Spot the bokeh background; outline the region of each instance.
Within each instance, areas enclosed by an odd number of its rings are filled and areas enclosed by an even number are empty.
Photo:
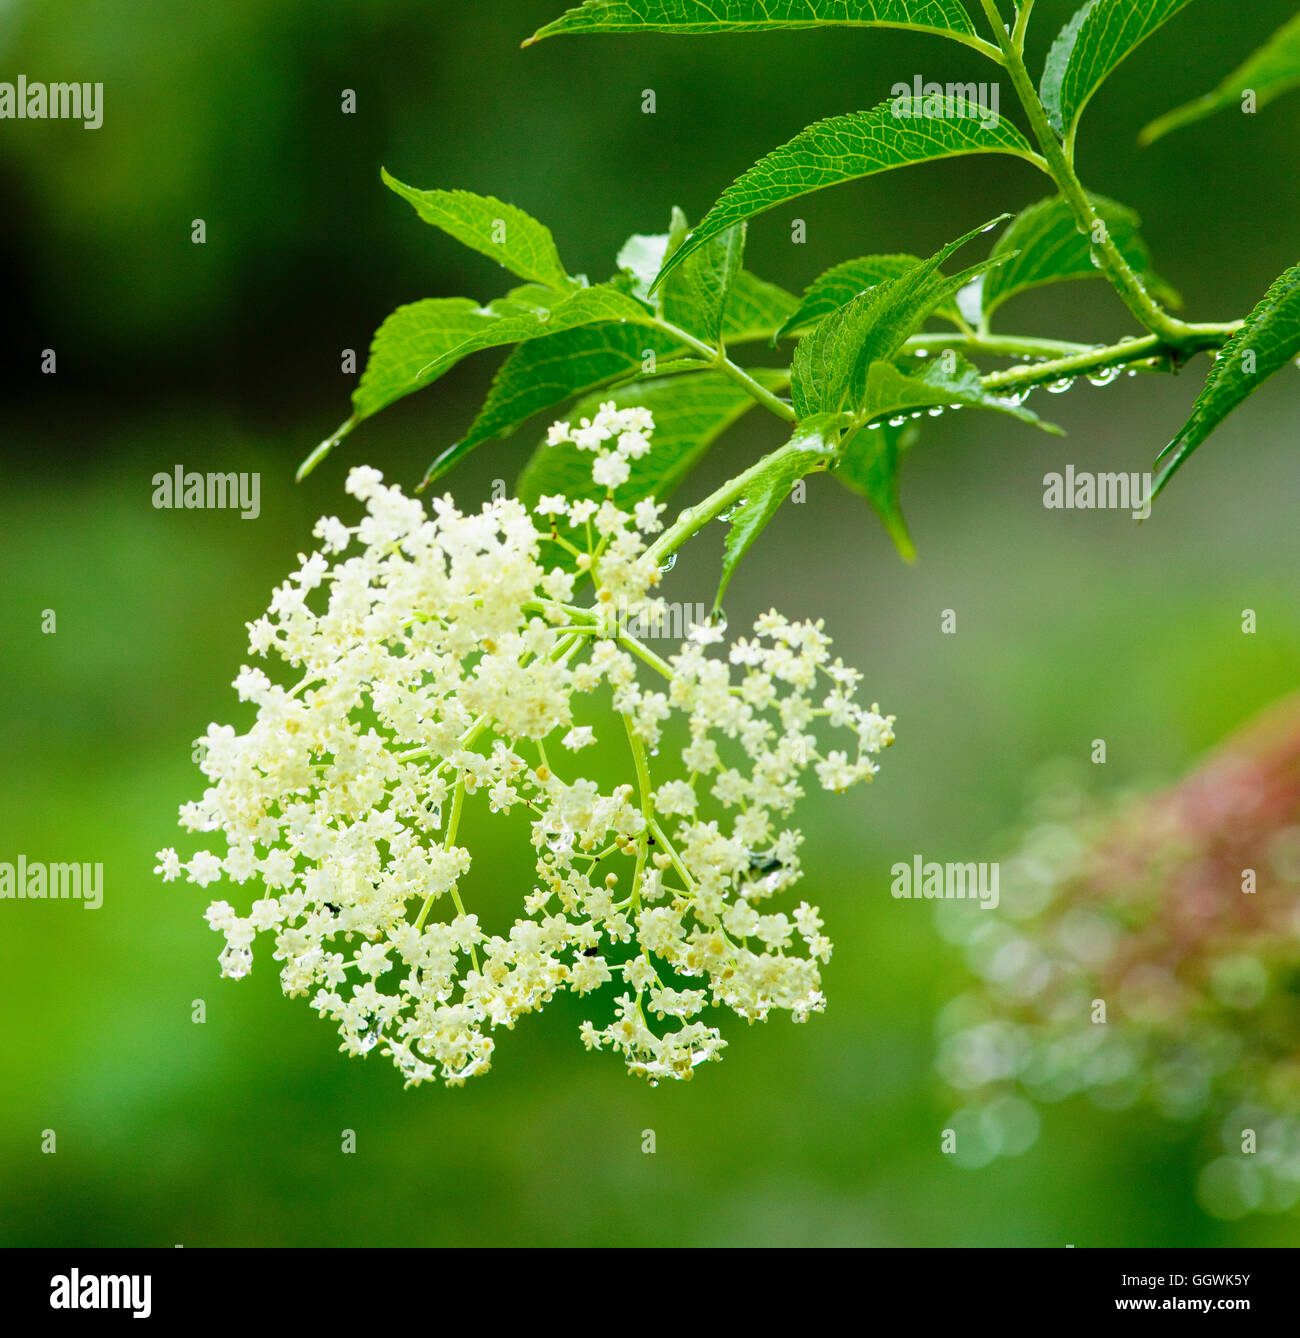
[[[570,266],[601,279],[628,233],[662,230],[674,202],[696,217],[744,166],[815,118],[877,103],[898,79],[988,78],[975,57],[932,39],[889,32],[558,40],[521,52],[518,41],[561,9],[560,0],[228,0],[213,6],[154,0],[2,0],[0,77],[104,82],[105,125],[0,121],[0,264],[10,344],[2,382],[0,857],[104,862],[105,906],[0,902],[0,1240],[7,1244],[1160,1245],[1297,1243],[1297,1214],[1214,1220],[1195,1201],[1207,1131],[1072,1101],[1048,1108],[1031,1152],[965,1171],[938,1150],[951,1100],[933,1079],[935,1013],[965,980],[960,954],[937,934],[928,907],[890,899],[887,870],[896,859],[997,859],[1037,770],[1107,738],[1110,760],[1088,776],[1096,790],[1174,779],[1229,729],[1295,685],[1300,654],[1297,372],[1279,375],[1203,449],[1142,527],[1122,515],[1044,511],[1041,476],[1051,468],[1145,470],[1185,417],[1206,367],[1043,399],[1067,439],[970,413],[933,422],[906,466],[903,495],[921,560],[906,568],[864,503],[825,477],[778,517],[728,595],[732,625],[767,607],[827,618],[842,652],[898,721],[898,742],[874,788],[808,806],[807,895],[821,904],[838,948],[826,975],[831,1009],[807,1026],[731,1027],[728,1057],[689,1084],[651,1090],[578,1044],[575,1011],[558,1004],[501,1039],[493,1073],[464,1089],[403,1091],[388,1063],[346,1059],[304,1002],[282,1000],[268,956],[245,982],[219,981],[202,891],[153,878],[154,850],[177,840],[175,808],[201,785],[190,743],[212,720],[245,723],[229,685],[244,656],[243,623],[260,612],[322,513],[341,511],[344,469],[361,459],[410,484],[470,419],[498,357],[486,354],[365,426],[302,486],[293,468],[348,411],[341,349],[359,350],[393,305],[427,295],[496,296],[506,276],[427,227],[378,183],[380,164],[416,186],[461,186],[510,199],[549,223]],[[1112,78],[1089,112],[1079,158],[1086,182],[1140,210],[1159,266],[1198,320],[1240,316],[1297,256],[1299,99],[1212,121],[1141,152],[1134,137],[1146,120],[1210,87],[1295,9],[1294,0],[1200,0]],[[751,227],[750,267],[794,290],[847,255],[936,246],[1046,192],[1028,165],[988,158],[915,169],[820,193]],[[1004,316],[1029,332],[1100,341],[1130,332],[1126,313],[1102,283],[1022,297]],[[151,475],[174,468],[260,471],[263,515],[153,510]],[[474,455],[450,482],[466,505],[518,472],[540,425]],[[726,438],[687,487],[696,496],[779,440],[757,413]],[[669,598],[710,598],[721,527],[678,562]],[[529,852],[486,848],[475,876],[523,892]],[[1035,60],[1074,5],[1039,0]],[[788,213],[807,218],[808,243],[791,245]],[[1242,636],[1241,609],[1257,609],[1259,633]],[[340,1155],[342,1129],[357,1131],[358,1153]],[[57,1131],[57,1155],[40,1154],[43,1129]]]

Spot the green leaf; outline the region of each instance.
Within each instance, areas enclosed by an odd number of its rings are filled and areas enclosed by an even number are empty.
[[[623,244],[615,263],[631,282],[631,291],[640,300],[651,306],[659,313],[662,309],[662,299],[657,295],[652,296],[651,290],[664,260],[670,234],[634,234]],[[680,216],[685,229],[685,216],[675,207],[674,217]]]
[[[614,493],[617,504],[627,508],[651,494],[663,502],[719,436],[756,404],[748,392],[717,372],[704,372],[637,382],[607,394],[592,395],[574,407],[569,417],[575,422],[595,414],[603,402],[614,401],[620,408],[645,407],[655,415],[651,451],[630,463],[631,477]],[[552,446],[541,442],[518,479],[516,493],[531,509],[542,495],[561,493],[567,497],[603,499],[607,493],[591,481],[592,455],[567,442]],[[750,375],[774,392],[783,388],[789,377],[783,372],[756,369]]]
[[[739,564],[789,494],[795,482],[812,471],[828,468],[835,456],[835,445],[830,439],[830,430],[840,422],[839,415],[820,415],[800,424],[789,444],[772,453],[766,466],[754,476],[741,500],[728,516],[730,524],[725,543],[720,584],[714,603],[715,611],[720,606],[726,590]]]
[[[604,323],[651,324],[653,319],[641,303],[610,285],[580,289],[567,297],[558,297],[551,290],[526,286],[484,307],[466,298],[427,299],[398,308],[383,322],[373,339],[365,371],[352,395],[354,412],[329,438],[319,444],[297,471],[299,481],[312,471],[359,423],[400,398],[429,385],[466,356],[491,347],[517,343],[587,325]]]
[[[1117,66],[1150,35],[1191,2],[1188,0],[1089,0],[1060,32],[1048,55],[1039,92],[1054,128],[1066,138],[1072,137],[1079,117],[1096,90]]]
[[[1002,413],[1055,435],[1063,435],[1061,428],[1042,420],[1015,400],[997,397],[984,388],[977,368],[954,352],[952,369],[947,368],[942,357],[928,362],[923,369],[915,373],[905,373],[890,361],[873,362],[867,371],[863,394],[858,410],[865,420],[935,408],[968,406]]]
[[[419,488],[426,487],[480,445],[492,439],[507,436],[536,413],[571,398],[641,371],[650,352],[657,362],[682,350],[680,343],[656,331],[629,324],[604,324],[581,327],[520,343],[498,370],[483,406],[465,435],[433,462]]]
[[[812,414],[839,411],[847,398],[860,399],[862,374],[872,361],[890,359],[940,304],[948,300],[972,279],[1003,260],[988,260],[954,277],[944,277],[938,270],[947,258],[973,238],[992,229],[1000,219],[976,229],[949,244],[927,260],[916,263],[895,278],[886,279],[829,314],[797,347],[792,366],[792,395],[794,410],[801,420]]]
[[[723,327],[723,340],[727,345],[761,341],[766,342],[775,340],[798,304],[796,298],[783,288],[758,278],[748,271],[743,270],[737,275],[727,303]]]
[[[744,32],[829,26],[892,27],[929,32],[960,39],[974,39],[975,30],[960,0],[587,0],[537,32],[524,46],[560,33],[589,33],[664,32],[682,34]]]
[[[871,110],[830,118],[809,126],[788,143],[766,156],[728,187],[699,226],[668,259],[657,283],[662,285],[669,274],[703,244],[742,221],[807,194],[840,183],[918,163],[961,155],[998,152],[1022,157],[1037,164],[1039,160],[1019,130],[1005,118],[993,124],[963,100],[944,98],[944,117],[926,116],[922,108],[933,100],[908,96],[892,99]]]
[[[915,560],[916,550],[901,510],[899,491],[899,469],[902,455],[914,446],[920,434],[916,424],[910,423],[901,426],[883,424],[874,430],[860,431],[845,441],[834,474],[845,486],[867,498],[881,520],[902,558],[909,563]]]
[[[1170,132],[1234,106],[1240,107],[1246,91],[1253,91],[1257,111],[1281,95],[1300,86],[1300,14],[1279,29],[1267,43],[1256,51],[1237,69],[1227,76],[1213,92],[1170,112],[1148,125],[1141,134],[1139,142],[1148,145]]]
[[[576,286],[559,259],[553,236],[547,228],[520,209],[492,197],[480,196],[467,191],[417,190],[401,182],[384,170],[381,177],[387,186],[410,203],[423,221],[439,228],[471,248],[491,258],[520,277],[564,292]]]
[[[1089,237],[1080,233],[1067,201],[1058,196],[1033,204],[1015,218],[996,243],[992,256],[1019,253],[985,277],[982,294],[983,311],[986,320],[999,306],[1023,291],[1058,282],[1105,277],[1093,261]],[[1166,302],[1178,306],[1178,296],[1152,272],[1150,253],[1138,233],[1142,221],[1132,210],[1095,194],[1090,198],[1111,237],[1136,274]]]
[[[1272,376],[1300,354],[1300,264],[1281,275],[1242,326],[1220,352],[1186,426],[1158,457],[1158,462],[1170,457],[1154,483],[1154,499],[1186,460],[1232,412]]]
[[[745,240],[745,227],[742,223],[717,235],[695,251],[675,273],[673,282],[661,289],[664,317],[710,345],[717,345],[722,333],[724,314],[732,288],[741,269]]]
[[[608,285],[579,290],[551,308],[530,307],[513,296],[482,308],[469,299],[428,299],[399,308],[384,321],[374,339],[365,371],[353,395],[353,424],[363,420],[399,398],[427,386],[468,355],[478,351],[594,323],[611,322],[648,324],[652,319],[641,303]]]
[[[919,257],[906,254],[864,256],[844,262],[826,271],[809,285],[797,307],[777,332],[776,338],[803,332],[828,314],[846,304],[859,294],[873,288],[885,280],[899,277],[923,262]],[[934,313],[955,323],[961,319],[955,303],[943,303]]]
[[[794,298],[784,290],[738,268],[744,235],[724,234],[713,247],[707,248],[699,266],[688,266],[679,279],[652,293],[653,284],[667,256],[681,245],[689,230],[684,213],[675,207],[669,233],[653,235],[635,234],[620,249],[617,264],[630,280],[634,294],[667,319],[708,342],[717,341],[718,331],[707,287],[720,280],[724,290],[721,336],[729,344],[771,340],[796,305]]]

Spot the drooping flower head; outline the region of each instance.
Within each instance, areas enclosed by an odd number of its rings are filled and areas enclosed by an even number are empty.
[[[223,881],[254,891],[211,902],[206,919],[223,937],[222,974],[238,978],[251,970],[255,937],[272,935],[283,988],[337,1024],[345,1052],[388,1055],[412,1085],[438,1077],[453,1085],[490,1067],[494,1033],[562,992],[616,994],[580,1030],[587,1047],[620,1051],[631,1070],[652,1080],[687,1077],[726,1045],[706,1011],[723,1008],[754,1021],[780,1009],[800,1021],[825,1007],[818,967],[832,952],[817,908],[788,896],[800,877],[800,833],[788,823],[809,772],[823,788],[842,791],[875,774],[873,756],[893,741],[892,719],[855,702],[859,674],[833,658],[821,623],[791,622],[770,611],[728,649],[718,626],[699,627],[665,660],[628,634],[628,626],[661,623],[660,556],[647,549],[664,509],[650,498],[625,511],[613,500],[630,464],[651,449],[651,414],[608,404],[593,420],[554,426],[549,438],[588,451],[603,500],[543,497],[531,515],[518,499],[495,500],[468,515],[443,496],[426,509],[368,467],[351,470],[346,488],[366,509],[355,527],[330,516],[315,527],[320,546],[274,594],[267,614],[249,625],[251,654],[289,666],[287,686],[258,667],[242,667],[234,687],[258,712],[247,733],[213,724],[202,741],[208,790],[180,811],[185,829],[222,836],[224,852],[160,852],[158,873],[204,886]],[[513,925],[485,925],[470,906],[472,852],[457,841],[466,804],[527,817],[536,863]],[[595,755],[622,768],[621,783],[594,780],[584,766]],[[573,602],[589,578],[597,596],[590,607]]]

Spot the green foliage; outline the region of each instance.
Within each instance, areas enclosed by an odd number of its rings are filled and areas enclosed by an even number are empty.
[[[790,493],[795,483],[810,473],[828,468],[835,458],[834,433],[840,426],[837,414],[816,416],[802,424],[788,445],[773,453],[750,481],[744,493],[728,514],[729,528],[725,543],[721,578],[715,602],[715,610],[720,607],[727,588],[740,562]]]
[[[947,245],[928,259],[862,293],[826,317],[797,347],[792,368],[792,388],[795,411],[801,419],[811,415],[864,407],[865,368],[877,360],[893,358],[936,307],[995,262],[987,261],[951,279],[937,273],[943,262],[971,238],[996,226],[988,224]]]
[[[534,34],[527,45],[550,36],[567,33],[608,33],[663,32],[682,34],[761,31],[829,26],[894,27],[969,38],[976,36],[974,28],[960,0],[587,0]]]
[[[841,263],[826,271],[808,286],[797,308],[777,332],[777,340],[793,333],[804,334],[822,319],[861,293],[887,280],[898,278],[921,263],[920,258],[911,254],[867,256]],[[959,326],[962,320],[955,303],[945,302],[936,305],[933,314]]]
[[[816,122],[738,176],[693,230],[678,208],[663,233],[634,233],[620,249],[607,284],[570,276],[548,228],[510,203],[461,191],[416,189],[383,175],[421,218],[506,268],[525,284],[484,305],[466,298],[430,298],[399,308],[380,326],[353,398],[354,413],[303,465],[310,470],[359,422],[483,349],[511,347],[475,419],[429,468],[426,485],[474,450],[517,431],[545,410],[581,419],[607,401],[650,408],[657,424],[654,447],[613,495],[621,506],[671,493],[707,450],[756,403],[791,424],[791,440],[679,518],[656,546],[667,553],[725,510],[730,523],[719,595],[796,480],[824,468],[870,502],[905,559],[915,552],[899,503],[899,462],[919,441],[918,420],[966,408],[996,412],[1053,433],[1023,402],[1035,387],[1138,365],[1153,370],[1177,369],[1198,351],[1224,349],[1189,424],[1166,452],[1160,487],[1227,414],[1300,349],[1296,270],[1283,277],[1245,324],[1191,325],[1169,314],[1179,297],[1157,276],[1134,211],[1085,189],[1074,168],[1074,138],[1087,103],[1113,70],[1190,0],[1088,0],[1054,41],[1037,94],[1022,57],[1032,6],[1019,6],[1011,29],[994,0],[979,0],[992,40],[980,36],[971,17],[977,7],[944,0],[586,0],[537,33],[732,32],[827,26],[902,27],[947,37],[1001,64],[1022,103],[1033,141],[1006,116],[969,100],[979,85],[951,85]],[[960,237],[926,260],[904,252],[861,256],[830,267],[796,297],[743,267],[749,220],[833,185],[950,157],[991,153],[1020,157],[1051,177],[1056,193]],[[1101,277],[1110,282],[1144,333],[1099,350],[1045,338],[990,333],[990,320],[1011,299],[1034,288]],[[1291,23],[1207,98],[1149,127],[1147,139],[1227,105],[1251,82],[1263,101],[1300,82],[1300,24]],[[564,444],[538,447],[519,479],[519,495],[530,504],[543,495],[594,496],[587,458]],[[746,367],[734,348],[796,340],[788,368]],[[950,275],[949,257],[1004,219],[1011,219],[987,256]],[[1010,363],[989,371],[975,364],[986,357]]]
[[[1240,108],[1245,94],[1250,90],[1255,96],[1255,110],[1261,109],[1276,98],[1300,85],[1300,14],[1296,15],[1210,93],[1170,112],[1148,125],[1141,133],[1141,142],[1148,145],[1170,132],[1232,107]]]
[[[411,204],[420,218],[495,261],[520,277],[564,292],[576,286],[561,262],[551,232],[523,211],[491,197],[478,196],[466,191],[415,190],[384,171],[381,177],[387,186]]]
[[[847,487],[865,497],[875,510],[901,557],[909,563],[915,560],[916,550],[901,510],[899,495],[899,468],[902,456],[916,444],[921,432],[913,422],[898,427],[890,422],[856,433],[844,443],[834,475]]]
[[[1023,291],[1063,281],[1105,278],[1094,258],[1090,237],[1080,233],[1068,202],[1058,196],[1031,205],[1014,219],[995,245],[993,257],[1006,256],[1006,262],[990,272],[984,280],[981,296],[982,315],[986,322],[999,306]],[[1168,304],[1181,305],[1176,293],[1153,273],[1150,253],[1138,234],[1141,222],[1135,211],[1096,195],[1090,197],[1093,207],[1132,270]]]
[[[1062,435],[1061,429],[1040,419],[1013,399],[1001,398],[986,390],[975,366],[959,355],[952,355],[952,367],[947,367],[943,359],[929,361],[920,373],[906,374],[891,362],[875,361],[867,370],[858,417],[865,422],[903,413],[915,414],[923,409],[975,407],[1001,413],[1056,435]]]
[[[702,222],[668,260],[659,282],[699,247],[736,224],[802,196],[827,187],[917,163],[961,155],[1000,152],[1037,160],[1028,142],[1014,124],[1002,119],[994,127],[965,103],[953,98],[943,98],[943,117],[925,114],[926,99],[908,98],[890,100],[869,111],[834,117],[812,124],[785,145],[765,157],[727,188]]]
[[[514,350],[496,374],[483,407],[463,437],[431,465],[420,487],[427,486],[478,446],[493,439],[508,436],[535,414],[573,397],[636,374],[647,362],[647,352],[658,361],[683,348],[672,337],[631,324],[610,323],[589,325],[527,341]]]
[[[675,271],[674,283],[665,286],[662,296],[664,318],[680,325],[710,345],[716,345],[722,336],[724,314],[729,296],[741,270],[746,230],[743,223],[717,235],[693,253],[687,261]],[[671,236],[669,254],[683,243],[685,219],[678,210],[676,236]]]
[[[1040,89],[1043,104],[1056,131],[1072,138],[1083,110],[1095,92],[1119,64],[1163,24],[1188,5],[1192,0],[1088,0],[1061,32],[1048,55]]]
[[[399,308],[381,326],[372,344],[368,364],[353,396],[355,422],[363,420],[398,399],[431,383],[471,353],[598,323],[618,322],[649,323],[649,315],[639,302],[609,285],[577,290],[553,306],[535,305],[537,297],[529,290],[480,307],[469,299],[428,299]]]
[[[1295,266],[1279,277],[1216,359],[1188,423],[1158,458],[1168,460],[1155,482],[1155,494],[1159,493],[1178,469],[1220,423],[1272,376],[1300,354],[1300,266]]]
[[[751,396],[725,377],[714,372],[644,380],[609,393],[590,396],[573,407],[574,421],[593,416],[602,402],[613,401],[620,408],[645,407],[655,414],[654,449],[631,463],[630,479],[613,494],[620,505],[630,506],[650,494],[662,500],[669,496],[716,439],[755,405]],[[541,442],[518,479],[516,493],[531,508],[542,495],[603,498],[605,494],[592,486],[590,456],[568,442],[551,446]],[[754,374],[771,390],[781,389],[789,379],[785,373],[761,371]]]

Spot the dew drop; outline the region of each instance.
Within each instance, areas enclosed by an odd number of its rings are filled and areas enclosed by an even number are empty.
[[[915,352],[915,356],[920,359],[926,359],[929,355],[927,349],[917,349]]]
[[[227,978],[235,980],[242,979],[249,974],[251,967],[251,954],[244,953],[237,958],[238,965],[235,958],[226,963],[223,973]]]
[[[943,416],[944,412],[944,408],[940,406],[929,409],[928,416],[932,418],[937,418]]]
[[[1113,383],[1121,374],[1121,369],[1116,367],[1102,369],[1088,374],[1089,383],[1097,387],[1104,387]]]
[[[559,830],[548,834],[545,839],[546,846],[553,852],[558,854],[570,852],[574,846],[575,832],[564,823]]]
[[[907,421],[905,415],[899,415],[889,419],[889,425],[896,428],[902,426]]]
[[[661,575],[665,575],[672,571],[676,564],[678,555],[675,551],[669,554],[665,560],[659,567],[659,571]]]
[[[1056,394],[1062,394],[1070,391],[1075,383],[1075,378],[1070,377],[1047,384],[1046,388],[1049,393]]]

